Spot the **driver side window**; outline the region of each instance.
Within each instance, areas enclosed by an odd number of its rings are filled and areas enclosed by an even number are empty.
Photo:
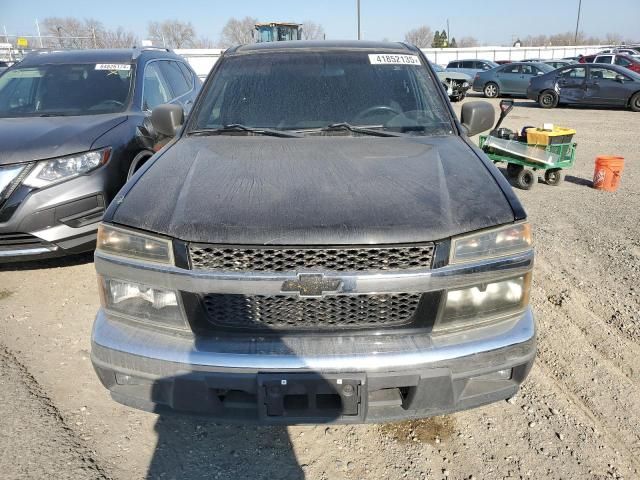
[[[158,62],[149,63],[145,68],[143,82],[143,110],[151,110],[161,104],[169,102],[171,99],[168,86],[158,67]]]

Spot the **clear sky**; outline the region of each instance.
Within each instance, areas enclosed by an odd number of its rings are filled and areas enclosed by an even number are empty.
[[[218,41],[223,26],[230,17],[254,16],[261,21],[277,20],[302,22],[309,19],[323,25],[328,39],[351,39],[356,37],[356,0],[226,0],[74,0],[0,0],[0,28],[6,26],[8,34],[35,34],[35,20],[51,16],[73,16],[81,18],[96,18],[110,28],[120,26],[136,31],[138,38],[145,38],[147,22],[174,19],[192,22],[199,34]],[[513,36],[524,37],[528,35],[551,34],[575,30],[578,0],[535,0],[529,1],[501,0],[361,0],[362,38],[373,40],[402,40],[407,30],[425,24],[436,30],[444,28],[449,18],[451,36],[460,38],[469,35],[475,37],[483,44],[509,44]],[[581,30],[587,35],[602,36],[611,31],[640,42],[640,0],[607,0],[605,8],[602,0],[582,0]]]

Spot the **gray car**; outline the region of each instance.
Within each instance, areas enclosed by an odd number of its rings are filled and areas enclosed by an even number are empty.
[[[449,72],[457,72],[469,75],[473,78],[477,73],[490,70],[499,66],[497,63],[489,60],[475,59],[468,59],[466,60],[458,60],[450,62],[447,66],[445,70]]]
[[[477,92],[482,92],[487,98],[496,98],[503,94],[514,95],[521,95],[525,96],[531,79],[539,75],[543,75],[554,70],[553,67],[543,63],[527,62],[518,62],[505,65],[499,67],[485,72],[479,73],[475,76],[473,84],[473,90]]]
[[[440,66],[432,63],[431,65],[446,90],[451,101],[459,101],[465,98],[467,92],[471,87],[472,77],[463,73],[447,71]]]

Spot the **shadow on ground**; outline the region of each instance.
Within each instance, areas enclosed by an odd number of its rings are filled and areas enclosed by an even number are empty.
[[[158,442],[146,478],[150,480],[163,479],[260,479],[277,480],[281,479],[300,480],[304,479],[304,473],[295,455],[285,426],[276,426],[217,425],[204,417],[169,415],[165,416],[161,415],[158,419],[155,427],[158,437]]]

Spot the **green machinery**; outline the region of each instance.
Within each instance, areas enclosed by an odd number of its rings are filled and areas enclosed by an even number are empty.
[[[283,22],[268,22],[266,23],[258,23],[254,26],[257,33],[256,41],[259,43],[296,40],[301,40],[302,32],[302,24]]]

